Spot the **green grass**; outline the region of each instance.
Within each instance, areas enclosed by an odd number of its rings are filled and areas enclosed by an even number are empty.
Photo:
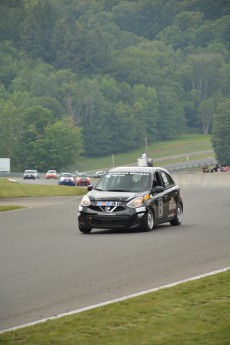
[[[51,185],[41,185],[43,184],[34,185],[24,184],[12,182],[5,178],[0,178],[0,198],[23,197],[27,197],[34,196],[32,197],[43,196],[74,196],[81,195],[86,193],[86,188],[71,187],[67,186]]]
[[[184,158],[167,159],[166,157],[170,157],[182,154],[188,154],[192,160],[192,152],[211,150],[212,148],[210,140],[212,136],[199,134],[187,134],[182,136],[177,140],[162,142],[156,142],[148,146],[148,156],[154,159],[165,158],[164,162],[156,163],[162,166],[167,164],[179,162],[184,160]],[[10,182],[6,179],[0,177],[0,198],[12,197],[43,196],[73,196],[85,194],[86,189],[64,186],[49,186],[40,184],[38,185],[29,185]],[[139,158],[145,148],[143,148],[126,153],[114,155],[113,158],[114,162],[112,162],[112,156],[106,157],[86,159],[80,161],[78,168],[79,171],[92,171],[110,168],[113,164],[116,166],[136,163],[138,156]],[[0,206],[0,212],[3,211],[18,208],[20,206],[15,206]],[[194,156],[196,159],[210,157],[210,154],[202,154],[198,156]]]
[[[5,206],[0,206],[0,212],[15,210],[25,208],[24,206],[10,205],[3,205]]]
[[[188,154],[193,152],[200,151],[212,150],[211,139],[211,135],[195,134],[186,134],[175,140],[163,142],[158,142],[152,143],[148,145],[148,157],[154,159],[188,153]],[[81,171],[91,171],[107,169],[113,166],[113,160],[115,166],[136,163],[139,156],[140,157],[143,151],[145,151],[144,140],[143,141],[143,146],[142,148],[125,153],[118,154],[114,154],[112,159],[112,155],[104,157],[90,158],[85,158],[78,162],[77,170]]]
[[[198,280],[181,284],[177,286],[165,289],[121,302],[112,304],[55,320],[51,320],[40,324],[9,332],[0,335],[0,344],[9,345],[17,344],[24,345],[128,345],[230,345],[230,271],[221,273]]]
[[[49,196],[78,196],[86,194],[86,188],[82,188],[56,185],[55,186],[42,184],[36,185],[23,184],[10,181],[6,178],[0,178],[0,197],[2,201],[5,198],[28,197]],[[5,205],[0,205],[0,212],[18,209],[23,207],[20,206],[12,205],[7,206]]]

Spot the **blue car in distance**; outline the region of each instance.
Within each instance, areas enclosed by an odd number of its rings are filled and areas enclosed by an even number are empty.
[[[62,173],[59,178],[58,183],[60,185],[75,186],[76,184],[76,182],[74,176],[70,173]]]

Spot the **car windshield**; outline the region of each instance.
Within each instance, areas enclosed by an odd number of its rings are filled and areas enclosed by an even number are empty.
[[[63,173],[62,172],[61,177],[72,177],[72,174],[68,173]]]
[[[148,182],[150,177],[150,173],[140,172],[109,172],[102,176],[102,177],[95,187],[96,190],[106,191],[123,192],[139,192],[146,191],[148,188]]]

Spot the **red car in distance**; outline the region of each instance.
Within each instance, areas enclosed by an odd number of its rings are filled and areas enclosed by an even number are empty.
[[[48,172],[46,174],[46,179],[58,179],[57,171],[55,170],[48,170]]]
[[[85,173],[79,173],[76,177],[76,185],[79,186],[86,186],[90,185],[91,182],[89,176]]]

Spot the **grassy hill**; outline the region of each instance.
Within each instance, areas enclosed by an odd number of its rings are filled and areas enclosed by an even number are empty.
[[[212,150],[211,137],[210,135],[196,134],[186,134],[175,140],[163,142],[158,142],[150,143],[147,148],[148,157],[153,159],[155,159],[183,154],[190,154],[193,152],[201,151]],[[140,149],[114,155],[103,157],[89,158],[85,158],[78,162],[77,163],[77,170],[82,171],[92,171],[102,169],[107,169],[114,166],[124,165],[129,164],[136,163],[138,158],[141,156],[142,152],[146,150],[145,143],[143,137],[143,145]],[[74,167],[70,170],[76,170]]]

